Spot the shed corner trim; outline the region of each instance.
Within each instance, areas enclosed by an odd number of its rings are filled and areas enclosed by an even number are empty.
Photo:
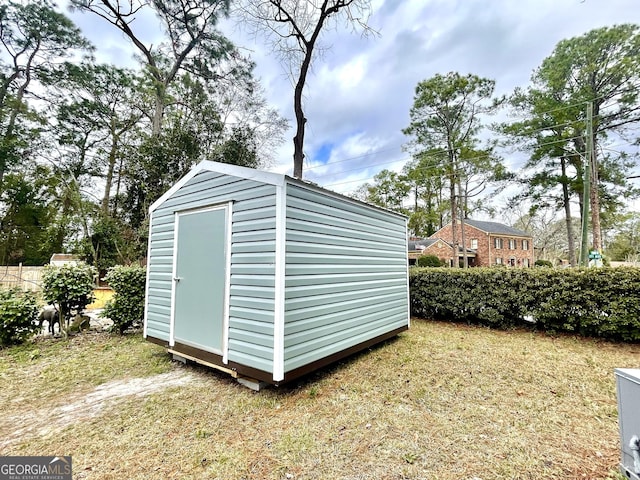
[[[286,182],[284,182],[276,188],[276,204],[275,263],[274,267],[275,281],[274,297],[273,360],[273,381],[278,382],[284,380],[284,339],[285,307],[284,296],[285,298],[286,252]]]

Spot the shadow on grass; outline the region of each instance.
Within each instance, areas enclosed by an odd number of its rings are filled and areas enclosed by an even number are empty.
[[[352,354],[289,382],[277,385],[269,384],[258,392],[254,393],[260,394],[267,391],[279,398],[285,398],[290,396],[297,395],[302,391],[307,390],[313,391],[321,383],[328,380],[337,374],[365,357],[401,341],[401,337],[405,332],[395,337],[391,338]],[[234,384],[241,390],[252,391],[248,388],[240,384],[232,377],[228,374],[220,370],[188,360],[184,367],[204,375],[212,377],[219,381],[230,385]],[[171,360],[171,355],[165,351],[160,354],[165,355]],[[175,363],[181,364],[183,363],[175,360]]]

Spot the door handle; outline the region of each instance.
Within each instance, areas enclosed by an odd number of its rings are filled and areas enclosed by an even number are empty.
[[[173,280],[176,282],[180,282],[178,281],[182,280],[182,277],[173,277]]]

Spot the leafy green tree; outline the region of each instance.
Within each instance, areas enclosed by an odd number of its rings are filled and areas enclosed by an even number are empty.
[[[569,241],[573,238],[569,203],[575,195],[582,201],[586,145],[586,104],[591,103],[593,107],[594,152],[588,164],[591,171],[590,205],[593,248],[602,249],[602,211],[615,212],[615,199],[635,197],[637,193],[625,179],[630,163],[624,154],[616,155],[603,149],[608,138],[619,138],[633,140],[633,127],[640,119],[638,104],[640,80],[640,38],[638,26],[626,24],[592,30],[581,36],[561,41],[532,76],[532,86],[525,90],[516,90],[511,103],[528,118],[504,128],[532,152],[527,167],[535,173],[528,175],[529,198],[564,209]],[[572,264],[576,264],[572,247]],[[613,204],[605,205],[609,200],[614,200]]]
[[[59,77],[55,85],[58,94],[56,124],[51,127],[51,132],[66,149],[73,149],[72,158],[76,159],[76,164],[84,165],[94,177],[104,178],[105,185],[101,203],[102,215],[112,214],[109,209],[113,186],[117,183],[118,167],[124,162],[124,147],[132,140],[133,132],[141,124],[142,116],[140,109],[142,99],[138,91],[141,79],[134,72],[109,65],[84,63],[78,64],[67,63],[64,74]],[[71,97],[67,94],[70,90],[75,94]]]
[[[47,167],[25,162],[20,170],[15,169],[5,176],[3,189],[0,195],[0,248],[0,263],[4,265],[14,265],[21,263],[28,265],[44,265],[57,249],[49,227],[56,217],[57,213],[52,204],[55,197],[55,182],[51,177],[51,170]]]
[[[145,249],[139,240],[137,234],[133,229],[120,219],[100,214],[91,220],[90,234],[82,239],[77,247],[78,252],[82,254],[88,263],[94,266],[102,277],[110,268],[119,265],[127,265],[136,261],[144,256]]]
[[[175,123],[167,123],[161,133],[155,137],[145,133],[141,134],[140,143],[129,152],[129,162],[123,174],[124,197],[122,203],[122,216],[132,228],[138,229],[146,224],[148,209],[152,203],[174,184],[180,178],[185,175],[200,158],[201,152],[201,146],[197,132],[187,125],[182,125],[177,118]]]
[[[515,110],[527,117],[526,120],[505,124],[500,128],[503,132],[513,137],[515,144],[519,144],[531,154],[524,167],[522,176],[517,182],[524,186],[524,191],[513,198],[513,203],[519,203],[529,199],[534,206],[533,215],[537,209],[551,208],[564,211],[569,260],[571,265],[576,266],[576,255],[575,234],[571,217],[571,202],[576,196],[581,207],[582,178],[583,166],[581,155],[573,149],[570,142],[576,131],[569,115],[569,109],[562,107],[563,100],[558,100],[554,95],[548,96],[531,87],[527,92],[517,89],[509,101]]]
[[[28,2],[9,2],[0,6],[0,52],[6,61],[0,61],[0,188],[7,169],[17,162],[28,147],[28,123],[21,124],[20,119],[33,121],[36,117],[26,101],[33,96],[31,92],[37,91],[36,82],[41,85],[44,77],[53,78],[60,69],[64,59],[71,57],[81,52],[90,52],[92,47],[68,17],[56,11],[53,4],[46,0],[35,0]]]
[[[423,152],[415,156],[413,160],[406,164],[403,170],[404,179],[409,186],[414,202],[413,210],[410,215],[408,228],[417,236],[430,236],[443,226],[446,209],[444,194],[445,183],[443,179],[444,170],[439,158],[439,152]]]
[[[493,113],[500,105],[501,100],[493,98],[495,81],[469,74],[465,76],[452,72],[446,75],[438,74],[431,78],[418,83],[410,113],[411,124],[402,131],[413,139],[407,148],[416,152],[439,152],[443,180],[448,184],[450,209],[450,217],[452,224],[452,245],[454,258],[457,258],[459,249],[458,226],[460,199],[468,196],[468,186],[463,190],[463,184],[470,181],[470,175],[483,170],[483,164],[479,161],[492,154],[478,156],[468,153],[477,150],[482,116]],[[497,159],[493,159],[494,166],[500,163]],[[464,213],[460,219],[464,220]]]
[[[373,185],[367,185],[367,191],[366,200],[376,205],[399,212],[404,212],[405,210],[403,203],[409,192],[410,188],[401,174],[384,169],[373,177],[374,182]]]
[[[229,163],[256,169],[260,164],[260,160],[258,156],[258,148],[251,128],[239,126],[234,126],[231,130],[231,134],[217,150],[213,158],[213,160],[223,163]]]
[[[281,138],[286,122],[266,104],[263,92],[251,75],[252,66],[217,29],[217,22],[228,14],[228,0],[179,0],[116,2],[109,0],[74,0],[75,8],[96,13],[121,30],[139,51],[142,69],[139,73],[87,62],[91,47],[76,27],[47,0],[36,0],[28,2],[11,2],[0,7],[0,253],[10,262],[45,262],[53,252],[76,250],[102,270],[117,262],[145,256],[147,208],[197,162],[205,158],[257,167]],[[141,41],[135,15],[155,12],[165,33],[165,43],[154,46]],[[46,166],[47,174],[33,176],[33,163]],[[5,174],[9,190],[4,195],[1,185]]]

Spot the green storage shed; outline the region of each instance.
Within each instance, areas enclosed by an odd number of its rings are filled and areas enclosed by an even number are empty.
[[[240,379],[277,384],[286,382],[395,335],[409,327],[409,314],[406,217],[366,204],[284,175],[203,160],[151,206],[144,329],[144,338],[164,346],[179,359],[188,359],[223,370]]]

